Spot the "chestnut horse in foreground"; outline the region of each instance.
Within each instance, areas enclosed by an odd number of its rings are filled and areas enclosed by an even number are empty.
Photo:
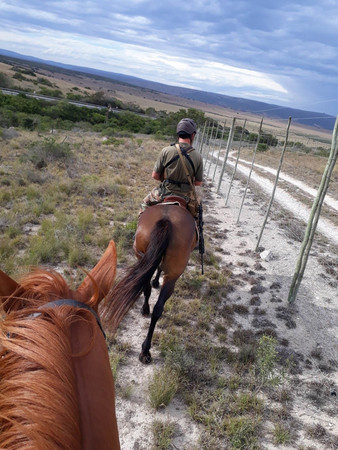
[[[149,315],[149,298],[151,294],[151,279],[157,268],[158,270],[152,286],[157,287],[161,271],[163,272],[163,281],[159,296],[152,313],[150,326],[139,357],[140,361],[144,363],[151,363],[150,351],[152,338],[155,326],[163,311],[165,303],[172,294],[177,280],[184,271],[188,262],[191,252],[195,247],[197,240],[195,221],[186,208],[176,205],[162,203],[148,208],[141,214],[136,232],[134,244],[134,250],[138,260],[134,265],[127,269],[125,276],[115,285],[107,297],[115,299],[107,308],[107,321],[114,332],[121,319],[140,295],[144,292],[144,303],[142,307],[142,314]]]
[[[98,306],[113,284],[116,268],[116,255],[115,246],[112,240],[99,262],[76,290],[71,290],[59,273],[37,269],[27,275],[18,283],[0,271],[0,302],[2,319],[0,323],[0,449],[21,449],[25,448],[43,450],[59,449],[78,450],[96,449],[105,450],[120,450],[115,412],[114,385],[104,333],[98,315]]]

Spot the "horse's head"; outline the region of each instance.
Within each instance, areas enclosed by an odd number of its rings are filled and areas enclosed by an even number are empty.
[[[17,282],[0,270],[0,379],[0,448],[70,448],[75,450],[91,448],[120,449],[114,404],[114,385],[104,333],[99,332],[100,320],[97,311],[100,301],[106,296],[114,281],[116,269],[116,252],[115,245],[112,240],[98,263],[86,276],[76,290],[71,289],[61,275],[56,272],[38,269],[32,271]]]
[[[96,311],[101,300],[105,297],[113,283],[116,272],[116,250],[114,242],[111,241],[102,257],[95,267],[90,271],[77,289],[73,290],[69,287],[61,275],[54,271],[37,269],[25,276],[18,282],[17,282],[0,270],[0,303],[5,313],[14,310],[19,310],[27,306],[40,306],[47,302],[63,298],[69,298],[77,300],[90,306]]]

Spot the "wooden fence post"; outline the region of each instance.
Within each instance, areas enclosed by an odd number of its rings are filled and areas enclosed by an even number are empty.
[[[207,177],[209,177],[209,175],[211,164],[213,157],[213,153],[215,150],[217,137],[218,137],[219,123],[218,121],[217,125],[214,139],[214,143],[211,152],[210,157],[209,166],[207,174]]]
[[[210,149],[213,133],[213,132],[215,125],[213,121],[211,131],[209,137],[208,147],[207,152],[205,158],[205,166],[206,166]]]
[[[259,237],[257,243],[255,251],[257,252],[258,250],[261,239],[270,211],[273,201],[279,178],[280,171],[281,169],[284,156],[285,153],[288,140],[289,130],[291,122],[291,117],[289,117],[286,132],[285,140],[283,149],[280,158],[279,166],[276,174],[275,181],[273,189],[268,207],[265,216]]]
[[[303,277],[313,240],[320,214],[321,209],[329,183],[331,175],[337,160],[338,148],[337,138],[338,124],[338,116],[337,116],[332,136],[331,149],[327,164],[323,173],[322,180],[312,207],[304,238],[302,244],[295,271],[289,292],[288,298],[288,302],[291,303],[295,300]]]
[[[239,146],[237,154],[236,161],[232,175],[227,195],[225,200],[225,204],[226,206],[229,198],[229,196],[232,186],[233,182],[236,172],[239,159],[240,155],[240,151],[241,149],[243,136],[247,119],[245,119],[243,125],[240,140]]]
[[[250,170],[247,181],[244,194],[242,200],[238,216],[236,224],[237,223],[238,225],[240,217],[242,209],[245,199],[250,180],[254,164],[256,154],[260,139],[262,129],[263,117],[261,120],[257,138],[257,140],[253,154],[253,157]]]
[[[205,121],[202,134],[201,138],[199,140],[198,145],[199,149],[198,147],[199,154],[200,153],[202,154],[203,152],[204,138],[207,125],[207,123],[209,122]]]
[[[213,176],[212,181],[214,181],[215,176],[219,160],[220,152],[221,152],[221,148],[223,140],[226,123],[226,121],[225,119],[223,126],[223,128],[220,142],[218,151],[217,160],[216,162]]]
[[[231,127],[228,138],[226,150],[226,154],[225,154],[223,163],[220,176],[218,185],[217,189],[217,193],[219,193],[226,164],[228,156],[232,143],[235,127],[236,118],[233,118],[232,121]]]

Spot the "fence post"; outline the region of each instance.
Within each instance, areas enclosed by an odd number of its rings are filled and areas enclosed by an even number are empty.
[[[218,185],[217,189],[217,193],[219,193],[226,164],[230,148],[232,143],[235,127],[236,118],[233,118],[232,121],[231,127],[228,138],[226,150],[226,154],[225,154],[223,163],[220,176]]]
[[[208,147],[207,152],[205,158],[205,166],[206,166],[210,150],[211,142],[213,134],[213,132],[215,125],[213,121],[211,131],[209,137]]]
[[[253,157],[251,166],[247,181],[244,194],[242,200],[238,216],[236,224],[237,223],[238,225],[240,217],[242,209],[245,199],[251,176],[255,160],[255,158],[256,154],[260,139],[262,129],[263,117],[261,120],[259,129],[257,139],[256,145],[253,153]]]
[[[211,162],[213,158],[213,154],[215,150],[217,137],[218,137],[219,123],[218,121],[217,125],[214,139],[215,141],[213,145],[212,150],[210,156],[209,166],[208,170],[207,177],[209,177],[210,168],[211,166]]]
[[[337,160],[338,148],[337,138],[338,122],[338,116],[337,116],[332,136],[331,149],[327,164],[323,173],[322,179],[315,199],[312,208],[300,252],[288,296],[288,302],[291,303],[295,300],[303,277],[313,240],[320,214],[321,209],[329,183],[331,175]]]
[[[198,148],[199,153],[203,154],[202,153],[203,151],[204,139],[207,123],[207,121],[205,121],[202,134],[201,138],[198,143],[199,149]]]
[[[215,167],[213,176],[212,181],[214,181],[217,168],[219,160],[221,150],[224,134],[226,122],[228,120],[225,120],[223,126],[223,128],[220,142],[218,151],[217,160],[215,164]]]
[[[265,216],[261,230],[257,243],[255,251],[257,252],[264,229],[266,224],[274,198],[275,193],[279,178],[279,176],[283,160],[283,159],[286,149],[291,121],[291,117],[289,117],[286,132],[284,145],[280,158],[279,166],[277,170],[275,181],[270,200]]]
[[[243,125],[240,140],[239,147],[237,155],[236,161],[232,175],[232,176],[229,187],[225,202],[225,204],[226,206],[229,198],[229,196],[230,192],[232,187],[232,185],[236,172],[239,159],[243,136],[246,123],[247,119],[245,119]]]

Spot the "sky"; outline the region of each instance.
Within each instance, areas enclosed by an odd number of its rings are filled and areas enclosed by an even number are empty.
[[[120,73],[172,85],[185,87],[334,115],[338,115],[338,0],[332,0],[164,0],[52,0],[0,0],[0,48],[31,56],[63,63]]]

